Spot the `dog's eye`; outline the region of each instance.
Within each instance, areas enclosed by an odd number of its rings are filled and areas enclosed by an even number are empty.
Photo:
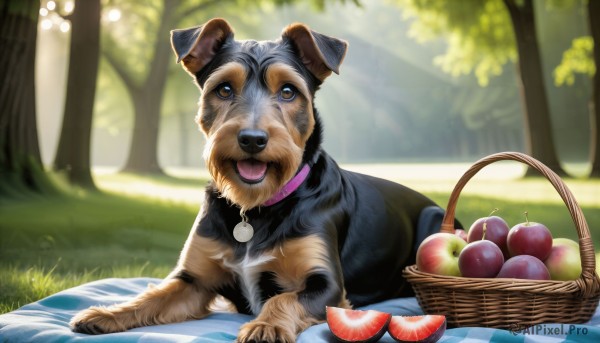
[[[285,84],[281,89],[280,93],[280,97],[281,99],[286,101],[290,101],[294,99],[297,93],[297,89],[293,86],[289,84]]]
[[[232,86],[228,83],[223,83],[217,87],[215,91],[217,95],[218,96],[222,99],[228,99],[232,97],[233,95],[233,90]]]

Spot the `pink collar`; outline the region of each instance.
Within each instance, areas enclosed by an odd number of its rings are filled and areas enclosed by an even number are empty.
[[[264,203],[263,206],[271,206],[281,201],[296,190],[297,190],[300,185],[304,182],[308,175],[311,169],[309,165],[305,164],[302,168],[296,175],[296,176],[289,181],[284,187],[271,198]]]

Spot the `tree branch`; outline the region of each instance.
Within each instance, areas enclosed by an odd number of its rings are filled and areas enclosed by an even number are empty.
[[[135,80],[130,71],[124,67],[122,63],[116,56],[112,50],[105,48],[104,47],[101,51],[106,60],[116,73],[121,79],[125,85],[127,89],[131,91],[135,91],[139,88],[138,84]],[[115,43],[111,41],[110,44],[114,45]]]
[[[198,11],[204,10],[214,5],[218,4],[222,4],[227,2],[231,2],[233,0],[208,0],[203,2],[198,3],[194,3],[194,4],[183,8],[177,11],[174,16],[175,22],[181,21],[185,16],[189,16]]]

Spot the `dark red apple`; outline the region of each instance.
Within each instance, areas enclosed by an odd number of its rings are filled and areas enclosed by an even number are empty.
[[[505,258],[509,258],[507,246],[507,236],[509,232],[509,225],[501,217],[495,216],[490,216],[477,219],[471,226],[468,232],[468,238],[467,240],[469,243],[483,239],[488,240],[493,242],[500,248],[503,253]],[[485,228],[485,238],[484,235],[484,226]]]
[[[468,244],[461,252],[458,260],[459,268],[461,275],[465,277],[482,278],[492,278],[496,276],[504,263],[504,255],[498,246],[490,240],[480,240]]]
[[[512,278],[538,280],[550,280],[550,274],[544,263],[534,256],[526,255],[519,255],[509,259],[505,262],[497,276],[497,278]]]
[[[525,255],[530,255],[538,258],[539,260],[544,261],[550,254],[552,247],[552,236],[547,227],[542,224],[534,222],[530,222],[527,218],[527,212],[526,215],[526,222],[513,226],[509,232],[507,239],[507,245],[510,256]]]

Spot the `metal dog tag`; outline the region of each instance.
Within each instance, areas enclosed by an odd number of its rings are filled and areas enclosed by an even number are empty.
[[[243,243],[247,242],[251,239],[252,239],[254,231],[253,227],[247,222],[246,221],[242,221],[235,226],[233,230],[233,235],[235,239],[239,242]]]

